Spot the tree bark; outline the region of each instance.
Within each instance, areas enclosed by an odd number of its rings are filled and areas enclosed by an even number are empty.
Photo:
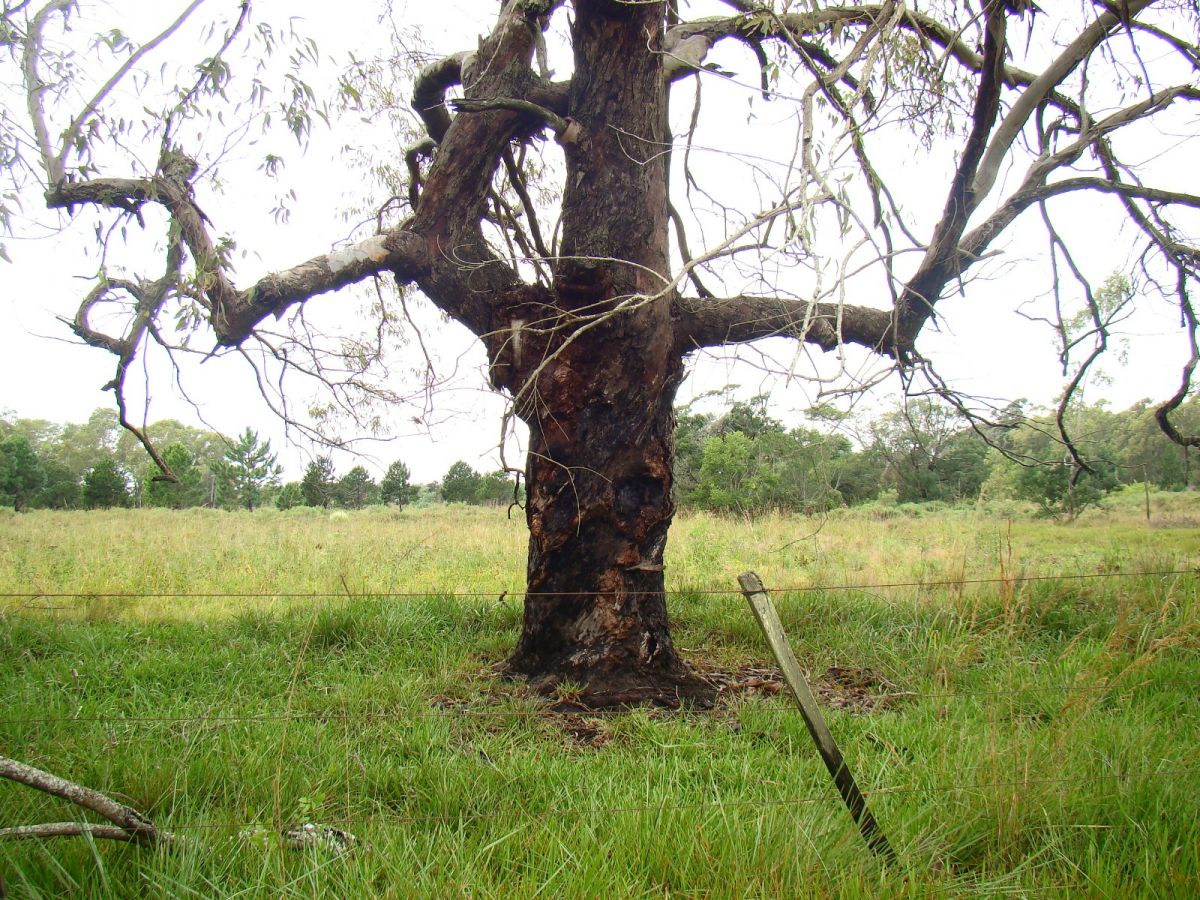
[[[670,637],[664,591],[663,554],[672,517],[673,400],[684,370],[672,320],[673,291],[668,290],[667,177],[667,85],[661,48],[665,18],[662,3],[632,5],[603,0],[578,0],[574,25],[575,71],[569,103],[570,126],[562,136],[566,160],[562,251],[549,296],[523,307],[522,317],[511,321],[502,352],[495,355],[531,433],[527,469],[529,529],[528,588],[522,635],[508,666],[545,692],[566,681],[579,685],[581,701],[593,705],[706,701],[713,691],[680,660]]]
[[[654,352],[655,335],[619,317],[610,327],[596,329],[571,344],[538,379],[537,403],[546,414],[529,416],[531,435],[527,464],[528,586],[522,633],[508,668],[529,678],[532,688],[546,692],[567,681],[579,686],[581,701],[596,707],[651,702],[669,705],[708,701],[712,689],[694,675],[677,654],[670,636],[665,598],[663,556],[674,508],[671,495],[674,448],[674,394],[682,375],[682,362]],[[628,355],[611,353],[617,339],[631,351]]]

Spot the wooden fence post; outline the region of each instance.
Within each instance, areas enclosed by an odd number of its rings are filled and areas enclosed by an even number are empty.
[[[896,862],[896,855],[872,814],[827,725],[790,646],[777,613],[759,577],[752,571],[739,576],[740,586],[761,628],[799,707],[808,730],[836,786],[870,849],[890,862]]]

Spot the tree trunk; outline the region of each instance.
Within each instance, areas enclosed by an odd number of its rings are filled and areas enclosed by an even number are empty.
[[[663,4],[576,0],[573,33],[575,71],[570,98],[571,134],[563,137],[566,167],[561,257],[556,263],[553,289],[543,298],[526,297],[521,319],[509,322],[505,352],[492,355],[512,366],[500,373],[518,395],[518,410],[530,428],[527,517],[530,530],[528,589],[522,634],[509,666],[543,691],[568,680],[581,686],[581,700],[594,705],[708,700],[713,691],[678,658],[669,631],[664,592],[663,554],[672,517],[673,400],[684,370],[672,323],[667,230],[667,87],[662,64]]]
[[[596,707],[648,702],[670,705],[709,701],[713,689],[694,675],[676,653],[669,630],[664,591],[663,555],[672,518],[673,401],[683,368],[677,358],[643,345],[654,340],[620,317],[609,327],[598,329],[569,345],[538,379],[537,403],[545,414],[529,417],[531,433],[527,467],[527,519],[529,527],[528,586],[522,633],[508,668],[528,677],[533,688],[547,693],[566,681],[580,686],[580,701]],[[646,349],[648,356],[612,354],[612,346]]]

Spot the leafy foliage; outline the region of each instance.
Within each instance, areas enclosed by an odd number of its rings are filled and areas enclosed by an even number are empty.
[[[99,459],[83,478],[82,501],[88,509],[96,509],[129,506],[131,499],[128,476],[112,455],[105,455]]]
[[[282,510],[286,510],[305,505],[304,495],[300,482],[288,482],[282,486],[276,496],[275,501],[276,508]]]
[[[9,437],[0,444],[0,496],[13,505],[14,510],[21,511],[44,488],[46,475],[42,464],[27,438],[18,434]]]
[[[332,458],[328,456],[321,456],[309,463],[301,482],[301,490],[306,504],[310,506],[319,506],[327,509],[333,502],[335,498],[336,483]]]
[[[143,505],[179,509],[203,504],[205,495],[201,472],[197,466],[191,452],[182,443],[174,443],[167,447],[163,454],[164,459],[178,479],[178,483],[156,480],[150,480],[145,483],[142,494]]]
[[[475,502],[481,483],[481,476],[469,464],[460,460],[451,465],[442,481],[441,488],[441,498],[447,502],[459,502],[470,503]]]
[[[277,456],[271,452],[269,440],[260,442],[256,433],[248,427],[235,443],[228,447],[222,460],[216,464],[215,471],[218,487],[218,496],[224,505],[239,506],[252,510],[260,504],[267,488],[278,484],[282,469],[276,462]]]
[[[339,505],[351,509],[360,509],[370,504],[379,502],[379,487],[363,466],[355,466],[337,482],[336,493]]]
[[[386,504],[394,504],[401,507],[411,503],[416,499],[419,489],[410,483],[411,474],[409,468],[403,461],[397,460],[390,465],[380,485],[380,501]]]

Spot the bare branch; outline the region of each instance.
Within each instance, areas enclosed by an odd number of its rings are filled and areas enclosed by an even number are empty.
[[[415,82],[411,104],[424,123],[429,136],[436,144],[442,140],[450,126],[451,118],[445,104],[445,94],[453,86],[461,82],[464,64],[474,54],[464,51],[438,60],[422,69]]]
[[[816,344],[828,352],[844,342],[855,343],[885,355],[892,354],[893,319],[889,311],[866,307],[823,302],[810,302],[777,297],[739,296],[712,300],[684,298],[677,301],[675,313],[679,321],[679,340],[683,351],[751,341],[774,336],[785,336]]]
[[[50,15],[57,12],[67,17],[76,0],[53,0],[35,14],[30,24],[23,53],[23,67],[28,110],[41,160],[46,172],[49,184],[59,183],[64,177],[61,158],[54,154],[46,121],[45,111],[42,101],[42,94],[48,87],[41,79],[38,69],[42,51],[43,32]]]
[[[1186,435],[1180,432],[1171,419],[1171,414],[1180,407],[1191,391],[1194,372],[1200,360],[1200,344],[1198,344],[1197,335],[1200,325],[1187,289],[1187,277],[1182,266],[1177,270],[1177,296],[1188,337],[1190,355],[1183,368],[1179,387],[1174,395],[1155,409],[1155,418],[1161,430],[1174,442],[1185,447],[1200,447],[1200,434]]]
[[[479,99],[475,98],[460,98],[452,101],[450,105],[458,112],[479,112],[491,110],[509,110],[522,113],[529,117],[544,123],[552,129],[556,135],[561,135],[569,128],[569,122],[552,111],[527,100],[508,98]]]
[[[151,821],[136,810],[118,803],[102,793],[66,780],[47,772],[5,757],[0,757],[0,776],[61,798],[104,817],[129,835],[130,839],[143,844],[152,845],[173,840],[173,836],[158,830]]]
[[[973,185],[999,111],[1004,55],[1007,47],[1005,11],[999,4],[992,4],[986,10],[984,56],[969,133],[950,187],[943,211],[921,265],[906,285],[897,307],[897,331],[905,353],[921,326],[933,313],[933,308],[948,281],[960,274],[961,259],[958,244],[969,217],[982,198]]]
[[[61,837],[84,836],[92,838],[107,839],[128,842],[140,842],[136,835],[120,827],[77,822],[61,822],[0,828],[0,839],[39,839],[53,837]]]
[[[1089,54],[1123,24],[1122,19],[1111,12],[1103,12],[1085,28],[1049,66],[1043,70],[1014,103],[993,135],[971,187],[977,201],[989,193],[999,173],[1001,166],[1013,143],[1035,110]],[[1149,6],[1154,0],[1125,0],[1121,11],[1130,19]]]

